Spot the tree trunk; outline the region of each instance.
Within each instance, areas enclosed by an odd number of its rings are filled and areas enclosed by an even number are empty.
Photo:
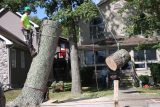
[[[112,56],[107,57],[105,61],[108,66],[111,70],[115,71],[120,68],[124,66],[130,59],[130,55],[129,54],[125,49],[122,49],[118,51],[111,55]]]
[[[11,105],[11,106],[22,107],[27,107],[25,106],[33,107],[38,105],[43,102],[44,96],[44,94],[46,91],[48,79],[52,65],[55,51],[56,51],[57,44],[59,35],[60,35],[60,29],[58,23],[54,22],[50,20],[45,20],[43,23],[43,27],[41,37],[41,41],[38,55],[34,58],[33,58],[30,69],[28,73],[27,78],[21,93],[13,102]]]
[[[72,23],[69,29],[70,34],[71,34],[69,38],[70,50],[70,55],[71,65],[72,85],[71,92],[73,95],[80,94],[82,92],[81,89],[80,74],[79,68],[78,53],[77,43],[76,30],[74,21],[72,21]]]

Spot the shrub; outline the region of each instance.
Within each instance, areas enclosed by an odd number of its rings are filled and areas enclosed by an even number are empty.
[[[150,65],[151,74],[153,78],[154,84],[157,85],[157,83],[160,83],[160,64],[156,63]]]
[[[63,81],[59,81],[58,83],[55,81],[51,84],[52,92],[63,92],[64,90],[64,85]]]
[[[93,78],[94,69],[90,67],[85,67],[81,69],[80,72],[81,78],[81,82],[82,86],[87,86],[92,84],[93,79],[92,76]]]
[[[138,77],[140,78],[139,79],[142,81],[142,85],[150,84],[149,83],[149,76],[143,75],[142,75]]]

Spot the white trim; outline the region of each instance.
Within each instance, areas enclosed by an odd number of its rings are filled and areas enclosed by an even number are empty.
[[[8,82],[10,88],[11,85],[11,69],[10,56],[10,48],[7,49],[8,57]]]
[[[32,21],[30,19],[29,21],[32,25],[33,23],[33,27],[38,28],[39,26]],[[23,15],[18,12],[15,13],[21,17]]]
[[[0,38],[4,40],[5,41],[7,45],[12,45],[14,43],[12,42],[0,34]]]
[[[1,10],[0,8],[0,13],[5,10],[3,7]]]

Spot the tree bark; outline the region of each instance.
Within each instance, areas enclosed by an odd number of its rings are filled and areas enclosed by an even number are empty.
[[[71,34],[69,38],[70,50],[70,55],[71,65],[72,85],[71,92],[73,95],[80,94],[81,94],[82,91],[81,88],[80,73],[79,68],[78,53],[77,41],[76,32],[75,23],[73,20],[72,23],[70,26],[69,30],[70,34]]]
[[[27,106],[32,107],[37,106],[41,103],[42,103],[44,98],[44,94],[46,91],[48,79],[52,65],[55,51],[56,51],[57,44],[59,36],[61,32],[60,27],[59,29],[59,24],[50,20],[44,20],[44,21],[42,25],[43,27],[41,37],[41,41],[38,55],[34,58],[33,58],[30,69],[28,73],[27,78],[21,93],[13,102],[11,105],[12,106],[21,107],[25,107]]]
[[[108,66],[111,70],[115,71],[120,68],[124,66],[130,59],[130,55],[129,54],[125,49],[122,49],[118,51],[111,55],[112,56],[107,57],[105,61]]]

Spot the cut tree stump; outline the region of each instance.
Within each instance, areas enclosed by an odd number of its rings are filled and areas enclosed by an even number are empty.
[[[119,50],[113,54],[111,56],[107,57],[105,61],[108,66],[111,70],[115,71],[120,68],[124,66],[131,58],[128,52],[129,51],[124,50],[126,49],[123,49]]]

